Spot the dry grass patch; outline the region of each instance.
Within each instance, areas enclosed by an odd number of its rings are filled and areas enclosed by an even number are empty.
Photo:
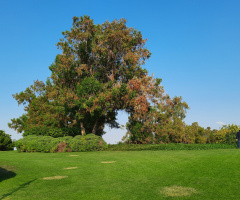
[[[47,177],[41,178],[44,180],[56,180],[66,178],[69,176],[54,176],[52,177]]]
[[[75,169],[79,167],[67,167],[69,168],[64,168],[64,170]]]
[[[105,164],[108,163],[115,163],[117,161],[104,161],[100,162]]]
[[[13,172],[16,171],[16,167],[14,166],[5,165],[1,165],[0,168],[0,172],[2,167],[2,170],[13,171]]]
[[[177,197],[186,196],[190,196],[199,192],[194,188],[189,187],[175,186],[170,186],[168,187],[164,187],[161,191],[162,194],[167,197]]]

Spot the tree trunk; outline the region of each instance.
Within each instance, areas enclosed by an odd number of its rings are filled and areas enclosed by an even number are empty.
[[[96,135],[97,128],[98,120],[95,122],[95,124],[92,130],[92,134],[95,134]]]
[[[83,124],[84,123],[80,122],[81,129],[81,133],[82,135],[86,135],[85,129]]]

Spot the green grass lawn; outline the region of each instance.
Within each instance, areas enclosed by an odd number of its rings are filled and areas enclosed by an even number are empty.
[[[240,199],[240,150],[234,149],[225,150],[157,151],[131,151],[113,152],[109,151],[101,152],[49,153],[17,153],[16,151],[8,152],[0,152],[0,199],[11,200],[25,200],[40,199],[61,200],[63,199],[70,200],[74,199],[79,200],[113,200],[124,199],[129,200],[180,199],[189,199],[193,200],[208,199],[225,200]]]

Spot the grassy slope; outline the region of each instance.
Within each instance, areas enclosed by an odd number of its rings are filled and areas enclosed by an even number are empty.
[[[65,153],[27,153],[7,152],[0,152],[0,199],[12,200],[49,199],[53,200],[66,199],[84,199],[88,200],[105,199],[129,199],[133,200],[142,199],[150,200],[159,199],[205,199],[217,200],[224,199],[240,199],[240,151],[236,149],[228,150],[174,151],[108,152]],[[194,188],[199,192],[188,197],[166,197],[160,192],[165,186],[181,186]],[[42,180],[43,177],[51,177],[54,176],[69,176],[60,180]],[[8,172],[9,178],[5,177],[6,173],[5,168],[15,173]],[[117,161],[114,163],[103,164],[102,161]],[[77,169],[63,170],[67,167],[78,167]]]

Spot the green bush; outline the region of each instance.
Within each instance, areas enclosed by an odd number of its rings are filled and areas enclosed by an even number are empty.
[[[96,151],[103,150],[107,148],[107,143],[99,136],[97,136],[93,134],[89,134],[85,136],[83,136],[79,135],[74,137],[70,142],[69,140],[68,146],[71,150],[72,151],[78,152],[81,151]]]
[[[96,151],[103,150],[107,148],[107,143],[99,136],[97,136],[93,134],[90,134],[85,136],[79,135],[74,137],[70,136],[69,136],[54,138],[50,136],[43,136],[29,135],[17,141],[16,144],[17,150],[20,152],[55,152],[70,151],[74,152],[89,151]]]
[[[137,151],[150,150],[154,151],[163,150],[200,150],[219,149],[232,149],[237,147],[235,145],[221,144],[192,144],[174,143],[169,143],[167,144],[124,144],[108,145],[108,151]]]
[[[19,152],[53,152],[57,151],[58,146],[58,142],[59,143],[57,138],[54,138],[50,136],[42,136],[30,135],[20,139],[16,142],[16,147]]]
[[[34,135],[40,136],[38,135],[46,136],[50,136],[55,138],[67,136],[71,136],[80,135],[81,133],[81,129],[73,127],[71,128],[65,128],[51,127],[42,126],[38,126],[34,127],[28,128],[24,131],[23,136]]]
[[[1,130],[0,131],[0,151],[4,151],[13,150],[13,143],[9,134],[6,134],[5,131]]]

